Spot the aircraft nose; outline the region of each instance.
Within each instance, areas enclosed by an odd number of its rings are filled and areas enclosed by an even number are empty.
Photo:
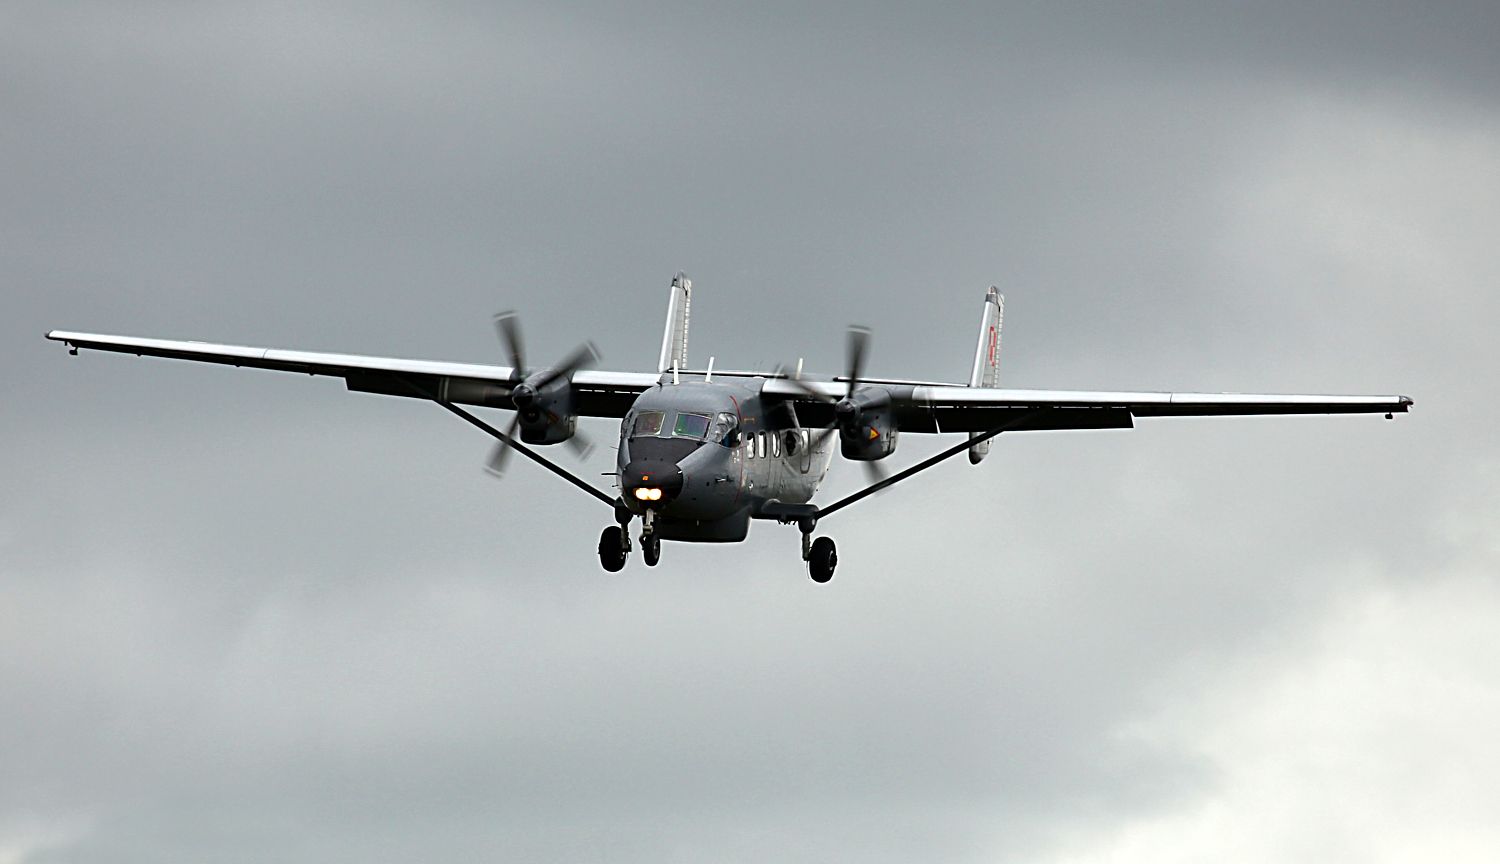
[[[659,506],[677,497],[682,491],[684,484],[683,472],[676,464],[662,460],[646,459],[633,459],[627,464],[622,485],[626,498],[648,506]]]

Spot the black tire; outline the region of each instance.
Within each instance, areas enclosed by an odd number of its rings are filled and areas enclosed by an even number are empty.
[[[837,563],[837,556],[835,543],[830,537],[818,537],[813,541],[809,554],[808,565],[811,578],[819,584],[826,583],[832,579]]]
[[[607,572],[619,572],[625,565],[627,558],[623,542],[625,537],[622,527],[617,525],[612,525],[604,529],[601,535],[598,547],[598,552],[601,565]]]
[[[653,567],[659,563],[661,552],[661,541],[659,537],[653,535],[648,538],[643,536],[641,543],[644,560],[647,565]]]

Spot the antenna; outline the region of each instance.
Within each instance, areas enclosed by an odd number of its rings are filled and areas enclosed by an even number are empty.
[[[711,379],[715,357],[711,356],[709,359],[705,376],[705,383],[711,382]]]

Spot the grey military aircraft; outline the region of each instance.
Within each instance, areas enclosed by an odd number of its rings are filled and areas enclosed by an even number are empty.
[[[343,378],[351,391],[419,398],[434,402],[498,440],[488,468],[500,475],[514,449],[613,509],[613,522],[604,529],[597,546],[600,563],[609,572],[622,570],[632,550],[629,525],[640,519],[639,543],[647,566],[659,563],[662,541],[737,542],[746,539],[752,519],[772,520],[800,528],[803,558],[814,582],[828,582],[838,562],[834,540],[814,535],[820,521],[858,501],[962,452],[977,465],[1001,432],[1131,428],[1136,417],[1371,413],[1391,416],[1408,411],[1413,400],[1399,395],[1351,396],[1018,390],[997,388],[1004,299],[994,287],[986,293],[968,383],[960,384],[870,378],[863,374],[870,332],[849,328],[845,374],[828,380],[802,376],[801,364],[768,372],[715,371],[712,357],[703,369],[690,369],[687,352],[692,286],[681,272],[671,281],[665,329],[656,373],[597,371],[594,347],[584,344],[553,367],[529,368],[515,313],[496,315],[496,329],[509,354],[510,366],[460,364],[56,331],[46,334],[77,354],[81,348]],[[579,417],[620,418],[615,495],[602,491],[529,446],[567,443],[582,453],[589,447],[576,425]],[[900,434],[966,433],[966,439],[893,475],[880,469],[881,461],[895,453]],[[843,457],[865,465],[870,481],[859,491],[823,507],[811,503],[831,464],[835,440]],[[465,405],[514,411],[507,428],[500,430],[466,409]]]

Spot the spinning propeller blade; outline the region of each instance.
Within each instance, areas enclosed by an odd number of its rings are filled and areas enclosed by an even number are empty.
[[[512,375],[514,380],[523,380],[526,375],[523,340],[520,331],[517,313],[513,311],[505,311],[494,316],[494,322],[500,339],[509,354],[513,370]]]
[[[504,433],[514,439],[520,431],[521,413],[533,407],[538,397],[538,393],[564,376],[570,378],[574,372],[598,362],[600,355],[592,343],[587,342],[577,348],[558,365],[529,376],[525,358],[524,342],[517,312],[510,310],[495,315],[493,319],[497,334],[509,357],[512,367],[511,401],[516,411]],[[498,478],[503,476],[512,448],[505,440],[496,443],[486,463],[486,471]],[[566,440],[571,450],[581,458],[587,458],[594,446],[585,435],[575,429],[574,434]]]
[[[868,327],[856,326],[850,326],[848,330],[846,345],[847,349],[847,374],[848,386],[845,398],[852,397],[860,383],[863,367],[871,332]]]

